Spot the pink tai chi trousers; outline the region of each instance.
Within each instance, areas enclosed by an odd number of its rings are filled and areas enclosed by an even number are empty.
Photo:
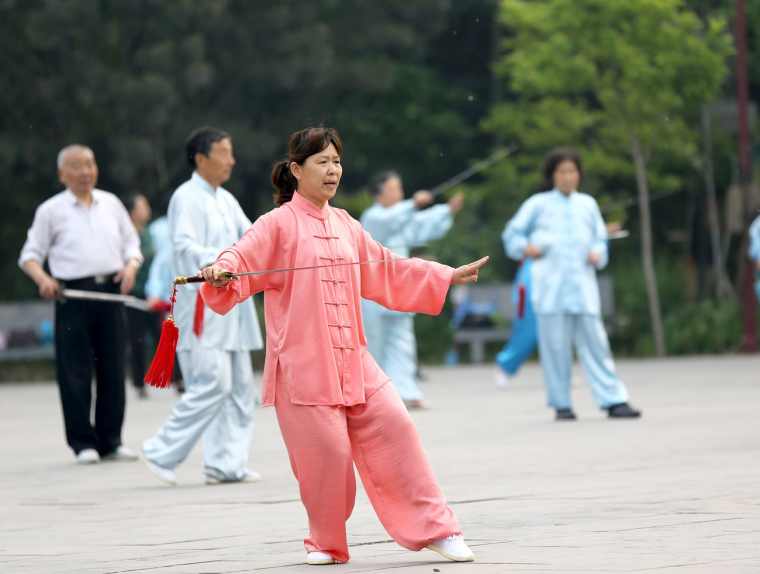
[[[355,464],[374,509],[386,530],[397,543],[411,550],[420,550],[435,540],[462,533],[457,519],[445,500],[428,462],[413,422],[392,384],[385,384],[368,397],[365,404],[350,407],[300,405],[291,403],[286,384],[281,382],[277,385],[275,406],[279,424],[308,517],[310,533],[304,544],[308,552],[317,550],[328,553],[341,562],[349,560],[346,523],[354,507],[356,488],[354,469]]]

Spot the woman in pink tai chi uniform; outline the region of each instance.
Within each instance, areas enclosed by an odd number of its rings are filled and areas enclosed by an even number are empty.
[[[377,515],[388,532],[401,546],[417,551],[427,547],[452,561],[473,561],[474,555],[465,543],[459,523],[440,490],[411,419],[395,389],[368,352],[361,315],[362,296],[398,311],[439,314],[450,285],[477,281],[478,272],[488,258],[455,269],[429,260],[399,258],[371,238],[346,211],[329,206],[341,180],[342,143],[336,130],[322,127],[303,129],[290,135],[288,157],[274,165],[272,176],[278,208],[260,217],[237,243],[221,253],[213,265],[203,269],[202,297],[210,308],[221,315],[257,292],[265,292],[266,358],[263,380],[263,405],[275,405],[277,417],[309,521],[309,535],[305,542],[308,565],[343,563],[349,559],[345,524],[353,509],[356,491],[354,463]],[[229,273],[318,266],[314,269],[231,278]]]

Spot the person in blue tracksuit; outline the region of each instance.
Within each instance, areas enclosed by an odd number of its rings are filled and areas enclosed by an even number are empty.
[[[515,376],[523,364],[532,354],[536,348],[538,340],[536,318],[530,298],[532,258],[525,258],[519,268],[513,285],[512,294],[513,304],[515,311],[510,339],[501,351],[496,355],[497,371],[496,385],[501,388],[505,388],[508,384],[510,379]]]
[[[577,191],[582,175],[581,159],[574,150],[557,148],[548,155],[544,164],[545,190],[528,198],[508,224],[503,237],[509,257],[518,260],[533,258],[531,273],[531,302],[537,317],[539,350],[549,404],[556,412],[556,420],[574,420],[576,416],[572,408],[570,392],[573,346],[583,367],[596,402],[612,418],[637,418],[642,414],[628,404],[628,391],[617,375],[606,332],[602,323],[600,299],[596,271],[606,266],[608,257],[606,228],[597,204],[592,196]]]
[[[417,191],[411,199],[405,200],[402,181],[398,172],[388,171],[376,176],[371,186],[376,202],[362,214],[361,223],[373,238],[401,257],[408,257],[411,248],[423,246],[428,242],[443,237],[452,226],[454,215],[463,207],[463,194],[457,194],[445,204],[433,205],[434,195],[428,191]],[[391,311],[371,301],[363,300],[362,307],[364,326],[370,352],[383,370],[393,382],[408,408],[424,408],[423,394],[416,382],[417,354],[413,323],[413,314]]]

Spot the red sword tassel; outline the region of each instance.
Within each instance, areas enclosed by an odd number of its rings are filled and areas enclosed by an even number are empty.
[[[160,337],[154,357],[148,370],[144,378],[145,383],[151,386],[159,388],[165,388],[171,385],[175,361],[179,332],[173,317],[174,304],[176,300],[176,283],[173,287],[170,299],[170,311],[163,323]]]

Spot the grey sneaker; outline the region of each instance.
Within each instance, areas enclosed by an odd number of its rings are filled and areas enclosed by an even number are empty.
[[[243,478],[237,479],[220,478],[206,473],[204,477],[206,485],[232,484],[241,483],[252,483],[260,481],[263,477],[257,472],[248,470]]]
[[[122,462],[127,461],[135,461],[139,458],[136,452],[129,448],[125,446],[121,445],[114,451],[103,457],[103,460],[110,461]]]

